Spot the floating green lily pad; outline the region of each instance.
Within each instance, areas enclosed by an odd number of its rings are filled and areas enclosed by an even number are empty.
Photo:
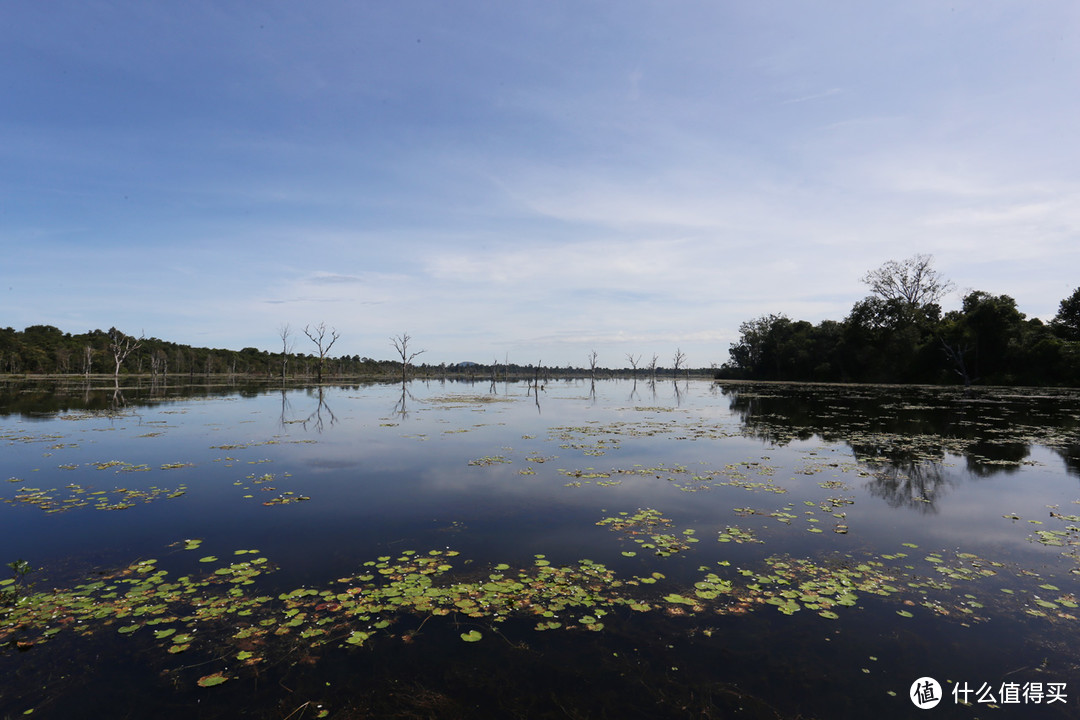
[[[211,674],[202,677],[197,681],[198,687],[211,687],[219,685],[227,681],[230,678],[221,672]]]

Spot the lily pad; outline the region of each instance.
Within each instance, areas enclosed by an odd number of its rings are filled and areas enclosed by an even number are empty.
[[[211,687],[219,685],[227,681],[230,678],[221,672],[211,674],[202,677],[197,681],[198,687]]]

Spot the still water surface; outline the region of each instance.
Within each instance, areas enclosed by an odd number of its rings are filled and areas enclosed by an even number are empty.
[[[7,385],[0,400],[0,562],[25,559],[35,571],[6,586],[8,608],[0,608],[0,717],[193,717],[412,717],[909,717],[920,712],[908,698],[913,681],[930,675],[944,686],[936,717],[1079,717],[1080,685],[1077,669],[1080,496],[1080,394],[1071,391],[873,387],[620,380],[554,382],[536,393],[524,384],[421,383],[300,388],[126,388],[122,394],[73,386]]]

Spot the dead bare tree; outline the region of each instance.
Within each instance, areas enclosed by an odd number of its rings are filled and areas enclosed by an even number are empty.
[[[416,351],[410,353],[408,348],[411,338],[406,331],[399,336],[390,338],[393,346],[401,358],[402,362],[402,383],[405,384],[407,380],[407,369],[415,357],[425,352],[423,349]]]
[[[151,376],[156,379],[160,373],[163,375],[167,374],[167,355],[162,349],[157,349],[152,352],[150,356]]]
[[[673,358],[673,378],[677,379],[678,373],[684,362],[685,362],[686,356],[678,347]]]
[[[109,336],[110,340],[109,347],[110,351],[113,355],[115,363],[114,377],[118,378],[121,365],[132,352],[142,346],[142,336],[137,339],[127,335],[114,327],[109,329]]]
[[[656,372],[657,368],[657,363],[660,356],[653,354],[650,362],[649,369],[652,381],[655,381]]]
[[[965,387],[970,387],[974,379],[970,375],[965,362],[965,356],[971,349],[970,345],[964,344],[958,344],[955,346],[946,343],[944,339],[939,338],[942,345],[947,356],[954,366],[954,371],[961,377],[964,382]]]
[[[84,348],[84,372],[86,377],[88,378],[92,371],[93,358],[95,351],[91,345],[87,344]]]
[[[641,359],[641,355],[635,356],[631,353],[627,353],[626,356],[632,368],[632,374],[636,379],[636,372],[638,364]]]
[[[283,344],[282,356],[281,377],[282,381],[285,382],[287,370],[288,357],[294,348],[294,342],[290,339],[292,335],[292,330],[289,323],[282,323],[278,329],[278,335],[281,339]]]
[[[325,359],[333,345],[340,336],[334,328],[329,329],[330,340],[326,338],[328,331],[325,323],[321,322],[312,329],[305,325],[304,332],[316,346],[318,350],[319,358],[317,368],[317,381],[321,383]]]
[[[591,377],[595,378],[597,364],[598,358],[598,354],[596,350],[592,350],[588,358],[590,369]]]

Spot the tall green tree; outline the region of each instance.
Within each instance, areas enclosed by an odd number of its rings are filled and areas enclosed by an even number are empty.
[[[1058,312],[1050,325],[1059,337],[1072,342],[1080,341],[1080,288],[1077,288],[1069,297],[1061,301]]]

